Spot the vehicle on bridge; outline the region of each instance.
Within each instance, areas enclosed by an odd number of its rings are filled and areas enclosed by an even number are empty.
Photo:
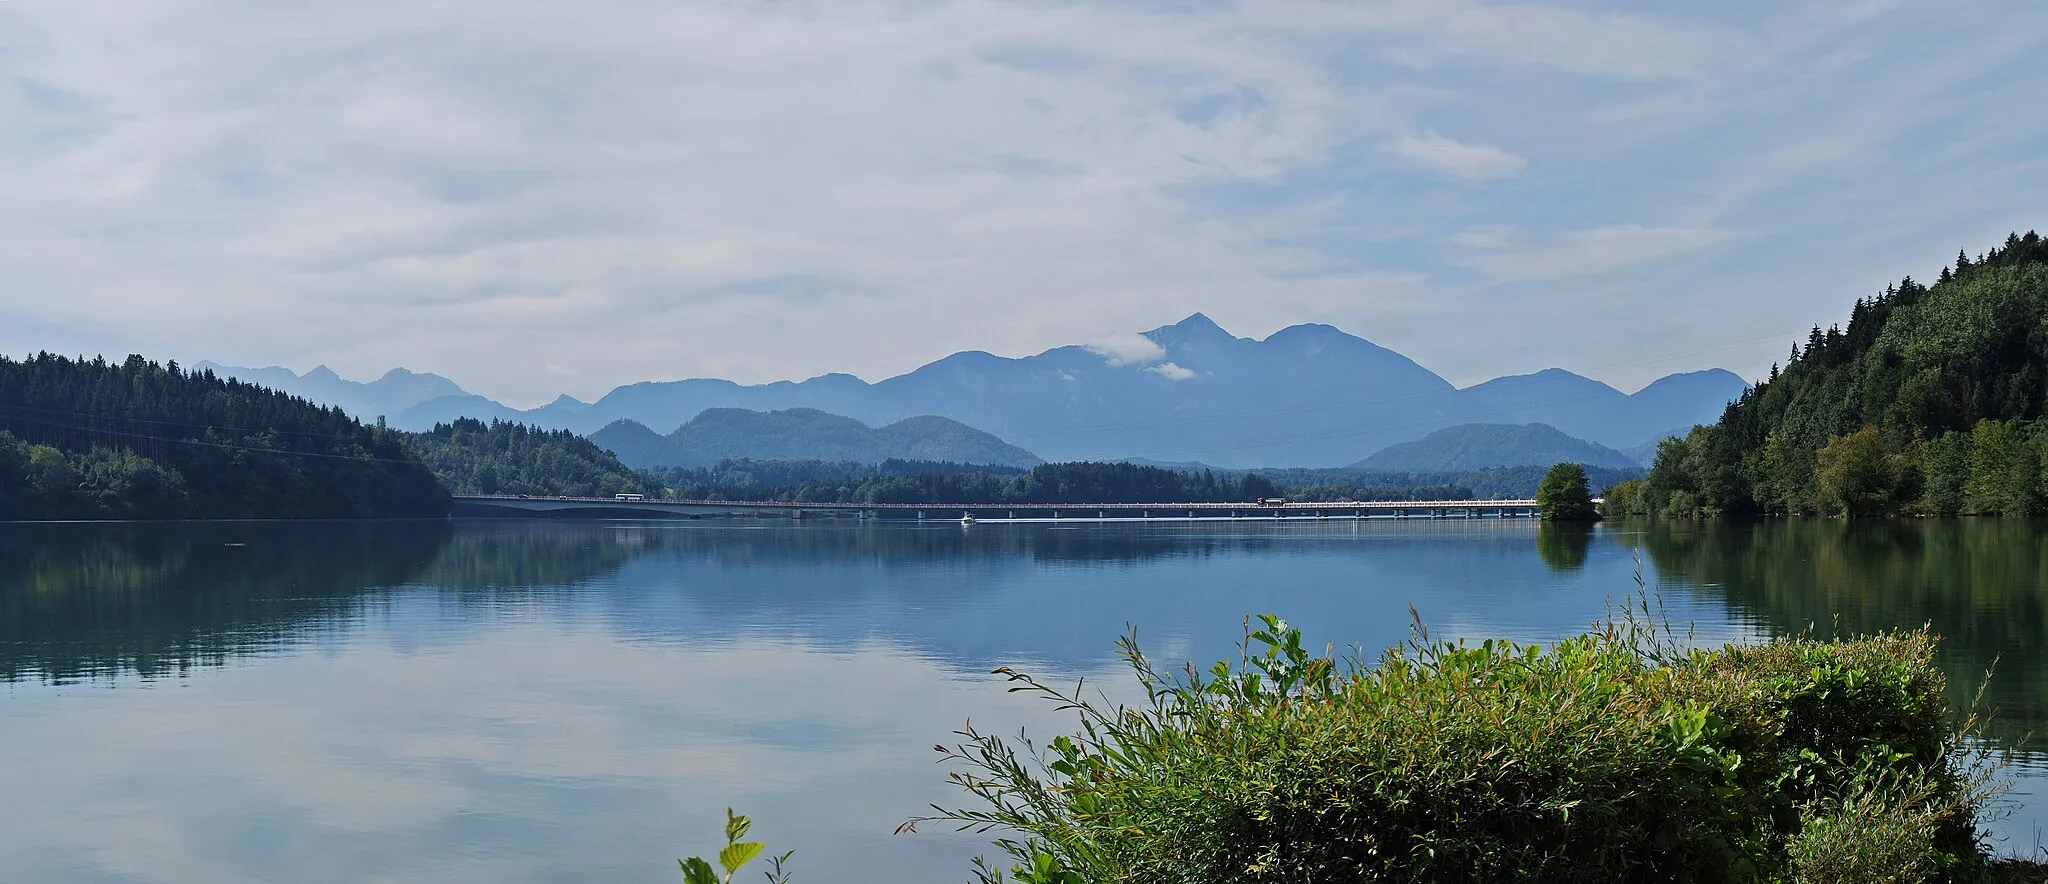
[[[1256,499],[1256,504],[1261,507],[1284,507],[1287,503],[1287,499],[1279,497],[1262,497]]]
[[[619,493],[615,495],[615,500],[626,501],[641,501],[645,500],[645,495],[641,493]]]

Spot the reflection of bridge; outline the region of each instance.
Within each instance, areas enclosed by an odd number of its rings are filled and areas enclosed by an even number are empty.
[[[1290,502],[1283,504],[1227,503],[956,504],[900,504],[541,497],[494,495],[455,495],[454,516],[639,518],[782,517],[801,519],[813,515],[904,521],[1049,521],[1292,519],[1499,519],[1532,518],[1538,514],[1535,500],[1481,500]]]

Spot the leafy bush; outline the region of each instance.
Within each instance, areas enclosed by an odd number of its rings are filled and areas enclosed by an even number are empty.
[[[927,818],[999,835],[1019,880],[1114,882],[1536,881],[1541,882],[1846,880],[1873,867],[1921,880],[1966,880],[1983,867],[1973,816],[1991,792],[1986,768],[1965,751],[1932,659],[1937,640],[1922,630],[1846,642],[1796,638],[1710,651],[1662,652],[1653,633],[1625,622],[1545,647],[1489,641],[1477,645],[1432,641],[1419,623],[1414,640],[1371,661],[1306,653],[1298,630],[1265,615],[1238,663],[1162,675],[1127,636],[1120,645],[1149,699],[1136,709],[1096,702],[1003,668],[1016,690],[1034,692],[1080,713],[1080,731],[1044,744],[964,729],[962,744],[940,750],[961,767],[951,777],[980,803]],[[984,862],[981,881],[1000,882],[1003,874]]]
[[[751,828],[751,819],[727,807],[726,844],[715,856],[724,873],[722,878],[709,862],[700,857],[692,857],[678,861],[685,884],[731,884],[735,874],[753,860],[763,854],[765,846],[762,842],[742,840]],[[794,852],[768,857],[769,868],[765,874],[770,884],[786,884],[789,878],[785,865]]]

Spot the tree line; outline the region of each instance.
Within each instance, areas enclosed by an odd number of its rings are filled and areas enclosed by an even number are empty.
[[[850,462],[733,459],[708,467],[666,467],[640,471],[669,496],[682,499],[877,504],[990,504],[1251,502],[1266,496],[1308,502],[1366,500],[1458,500],[1531,497],[1546,467],[1504,467],[1444,473],[1408,473],[1338,469],[1287,468],[1257,471],[1171,468],[1125,463],[1072,462],[1041,465],[1031,469],[941,462],[890,460],[875,465]],[[1613,484],[1640,472],[1594,468],[1587,471],[1595,480]]]
[[[262,387],[133,356],[120,363],[42,354],[19,361],[0,356],[0,519],[66,519],[442,517],[449,511],[449,495],[394,431],[364,426],[341,411]]]
[[[541,496],[607,497],[620,493],[660,494],[660,482],[626,468],[612,453],[573,433],[495,420],[489,423],[463,417],[451,423],[440,423],[428,432],[405,435],[405,443],[451,492],[459,494],[519,494]]]
[[[1975,514],[2023,516],[2048,514],[2048,247],[2039,235],[2030,231],[1972,259],[1962,252],[1931,287],[1907,278],[1854,305],[1846,327],[1814,328],[1806,341],[1726,409],[1718,422],[1661,443],[1654,465],[1641,481],[1616,485],[1605,494],[1610,513],[1678,517],[1806,515]]]

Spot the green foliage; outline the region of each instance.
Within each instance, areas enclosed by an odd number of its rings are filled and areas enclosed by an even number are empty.
[[[447,493],[393,432],[361,425],[344,413],[258,386],[131,357],[121,363],[67,359],[44,353],[20,362],[0,356],[0,519],[341,518],[444,516],[450,507]]]
[[[1787,841],[1793,884],[1920,884],[1934,879],[1954,862],[1936,846],[1945,818],[1964,812],[1951,797],[1942,797],[1939,783],[1916,771],[1901,773],[1879,767],[1850,783],[1842,796],[1817,799],[1800,808],[1800,830]]]
[[[1881,515],[1914,496],[1918,486],[1916,467],[1907,456],[1889,451],[1884,439],[1874,425],[1867,425],[1856,432],[1831,438],[1816,454],[1814,477],[1824,500],[1839,513],[1854,516]]]
[[[731,808],[727,808],[726,843],[717,854],[718,865],[725,871],[721,878],[708,862],[698,856],[679,860],[685,884],[730,884],[737,871],[762,854],[766,848],[762,842],[742,841],[751,827],[751,821],[747,816],[735,814]],[[793,854],[793,851],[769,858],[770,869],[766,875],[771,884],[782,884],[790,879],[783,866]]]
[[[1550,469],[1539,484],[1535,498],[1543,520],[1556,522],[1595,521],[1600,517],[1594,505],[1583,465],[1575,463],[1560,463]]]
[[[1109,882],[1518,881],[1557,882],[1834,880],[1843,844],[1886,842],[1925,861],[1934,872],[1961,881],[1984,865],[1974,838],[1974,812],[1993,791],[1961,739],[1968,725],[1951,724],[1930,634],[1911,631],[1849,642],[1796,638],[1713,651],[1673,651],[1656,631],[1629,620],[1545,647],[1490,641],[1475,645],[1430,640],[1426,631],[1371,663],[1307,652],[1298,631],[1268,614],[1250,628],[1241,662],[1173,676],[1157,671],[1129,636],[1121,645],[1149,700],[1137,708],[1106,706],[1003,667],[1013,686],[1080,713],[1080,730],[1044,743],[962,729],[960,745],[940,748],[975,805],[924,818],[995,833],[1017,879]],[[1880,832],[1839,820],[1843,806],[1895,810],[1902,824]],[[981,881],[1003,880],[982,862]]]
[[[1719,422],[1662,445],[1646,483],[1646,496],[1663,516],[1839,513],[1864,517],[1906,512],[2036,515],[2048,512],[2042,421],[2048,402],[2048,264],[2048,242],[2031,233],[2012,236],[1975,263],[1960,263],[1931,288],[1905,279],[1874,298],[1856,301],[1847,328],[1816,329],[1785,367],[1732,403]]]
[[[453,492],[467,494],[521,494],[545,496],[609,497],[622,492],[658,494],[659,485],[632,471],[590,441],[567,431],[552,431],[499,421],[485,423],[466,417],[424,433],[405,435],[406,443]]]
[[[1630,479],[1608,487],[1601,495],[1602,501],[1599,505],[1599,512],[1605,518],[1639,517],[1653,514],[1654,510],[1647,495],[1644,481],[1640,479]]]

